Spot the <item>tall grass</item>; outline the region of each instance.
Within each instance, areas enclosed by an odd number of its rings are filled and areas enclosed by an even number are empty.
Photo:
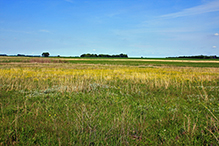
[[[108,145],[215,145],[219,144],[219,120],[218,122],[219,108],[218,92],[219,88],[219,68],[213,68],[170,67],[149,67],[143,68],[139,67],[115,65],[86,65],[55,63],[35,64],[6,64],[0,66],[0,102],[1,108],[0,119],[0,144],[3,145]]]

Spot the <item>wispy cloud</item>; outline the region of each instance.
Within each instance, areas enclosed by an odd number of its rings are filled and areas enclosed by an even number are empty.
[[[72,3],[74,3],[74,1],[72,0],[64,0],[64,1]]]
[[[207,13],[219,11],[219,0],[215,0],[217,1],[214,1],[201,5],[186,9],[183,10],[179,12],[163,15],[160,17],[169,18],[173,18],[187,16],[202,14]]]
[[[111,13],[106,16],[111,17],[112,17],[120,15],[125,13],[127,11],[123,10],[119,10],[119,11]]]
[[[49,33],[51,31],[48,30],[42,29],[38,31],[43,32]]]
[[[4,29],[0,29],[0,31],[8,32],[15,33],[20,33],[33,34],[35,32],[31,31],[22,31],[18,30]]]

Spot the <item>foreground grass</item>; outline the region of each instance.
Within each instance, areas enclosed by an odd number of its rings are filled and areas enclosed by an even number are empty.
[[[75,64],[52,63],[48,64],[6,64],[0,66],[0,103],[1,107],[0,118],[0,145],[10,145],[14,144],[21,145],[217,145],[219,142],[219,123],[218,119],[219,115],[219,99],[218,95],[219,85],[219,68],[213,68],[163,67],[139,67],[115,65],[81,65]]]

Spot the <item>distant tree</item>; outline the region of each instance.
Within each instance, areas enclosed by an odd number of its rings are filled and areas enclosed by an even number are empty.
[[[26,56],[23,54],[17,54],[17,56]]]
[[[0,54],[0,56],[7,56],[7,54]]]
[[[128,58],[128,55],[126,54],[122,54],[122,53],[118,55],[114,55],[102,54],[96,55],[98,54],[92,54],[86,53],[88,54],[83,54],[79,57],[95,57],[108,58]]]
[[[197,55],[195,56],[186,56],[172,57],[166,57],[169,58],[183,58],[196,59],[219,59],[219,57],[215,56],[217,55],[211,56],[201,55]]]
[[[85,57],[85,54],[83,54],[79,57]]]
[[[49,55],[49,52],[43,52],[42,55],[44,57],[49,57],[50,53]]]
[[[119,55],[119,57],[124,58],[128,58],[127,54],[120,53],[122,54]]]

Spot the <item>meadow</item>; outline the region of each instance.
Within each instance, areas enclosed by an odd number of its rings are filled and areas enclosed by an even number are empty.
[[[186,61],[171,61],[131,59],[114,60],[110,59],[92,59],[42,58],[8,57],[0,57],[0,104],[1,108],[0,115],[0,145],[218,145],[219,143],[219,75],[219,63],[216,61],[205,62],[198,60],[194,61],[190,60]]]

